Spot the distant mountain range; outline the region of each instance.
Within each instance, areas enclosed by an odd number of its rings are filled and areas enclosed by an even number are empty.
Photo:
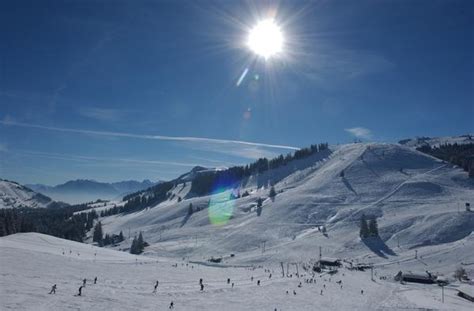
[[[51,197],[55,200],[73,204],[88,202],[97,200],[98,199],[115,199],[127,194],[146,189],[156,184],[148,180],[138,181],[132,180],[116,182],[112,183],[100,182],[93,180],[79,179],[77,180],[72,180],[55,186],[51,186],[40,184],[32,184],[26,185],[26,187]]]

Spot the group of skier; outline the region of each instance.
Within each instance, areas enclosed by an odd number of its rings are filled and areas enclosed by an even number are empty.
[[[82,290],[86,287],[87,281],[86,277],[82,281],[82,285],[79,287],[78,292],[75,296],[82,296]],[[305,283],[316,283],[316,279],[314,277],[310,278],[304,279]],[[204,285],[203,280],[201,277],[199,280],[200,292],[204,291]],[[51,288],[49,294],[56,294],[57,284],[54,284]],[[154,288],[152,293],[156,294],[159,285],[159,281],[157,280],[154,285]],[[231,285],[233,289],[235,283],[231,283],[231,279],[227,277],[227,284]],[[174,301],[170,301],[169,309],[174,309]],[[93,284],[97,284],[97,276],[93,279]],[[342,280],[335,282],[340,285],[342,290]],[[299,282],[298,287],[299,289],[303,286],[302,282]],[[261,283],[258,279],[256,283],[259,287]],[[323,290],[322,288],[319,295],[323,295]],[[292,294],[296,295],[296,291],[294,289]],[[365,291],[361,290],[361,295],[363,295]],[[255,277],[251,276],[252,283]],[[323,284],[323,288],[326,289],[326,284]],[[268,270],[270,279],[272,275]],[[289,293],[287,290],[286,292],[288,295]]]
[[[78,292],[75,296],[82,296],[82,291],[86,286],[87,280],[85,277],[82,282],[82,285],[79,287]],[[53,284],[49,293],[50,294],[56,294],[57,284]],[[97,284],[97,275],[94,279],[94,284]]]

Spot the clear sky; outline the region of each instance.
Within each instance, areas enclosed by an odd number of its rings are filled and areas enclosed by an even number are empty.
[[[86,178],[107,181],[130,179],[170,179],[198,165],[218,167],[247,163],[261,156],[269,157],[314,143],[325,142],[332,144],[352,142],[356,137],[365,140],[393,142],[406,137],[457,135],[473,132],[474,100],[474,1],[399,0],[355,1],[174,1],[46,1],[5,0],[0,2],[0,177],[24,183],[57,184],[71,179]],[[272,18],[283,32],[284,44],[281,53],[267,60],[254,54],[246,44],[250,29],[260,20]]]

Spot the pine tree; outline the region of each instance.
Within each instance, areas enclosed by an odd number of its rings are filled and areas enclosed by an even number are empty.
[[[149,244],[145,242],[143,238],[142,232],[140,232],[139,236],[134,238],[130,249],[130,253],[134,254],[138,254],[142,253],[145,247]]]
[[[139,253],[143,252],[144,246],[144,242],[142,232],[140,232],[139,235],[137,242],[137,246],[139,251]]]
[[[109,235],[110,234],[105,234],[105,236],[103,240],[103,245],[105,246],[111,244],[111,239]]]
[[[102,246],[103,238],[103,234],[101,222],[99,221],[96,225],[94,229],[93,238],[93,242],[97,242],[100,246]]]
[[[132,254],[139,254],[138,247],[138,242],[136,237],[135,237],[132,242],[130,250],[131,255]]]
[[[360,221],[360,237],[363,238],[367,238],[369,235],[369,228],[367,223],[366,216],[363,214]]]
[[[119,242],[120,242],[124,241],[124,237],[122,231],[120,231],[119,236]]]
[[[372,218],[374,219],[370,219],[368,226],[370,236],[375,236],[375,237],[379,236],[378,230],[378,226],[376,218]]]
[[[269,193],[269,197],[272,199],[275,199],[273,198],[277,195],[275,190],[274,186],[272,186]]]

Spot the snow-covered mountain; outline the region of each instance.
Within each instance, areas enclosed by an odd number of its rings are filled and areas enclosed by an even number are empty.
[[[0,179],[0,208],[43,208],[47,207],[53,203],[52,199],[40,193],[34,191],[27,187],[21,185],[15,182],[2,179]]]
[[[455,136],[433,137],[419,137],[407,139],[400,140],[399,143],[407,146],[412,147],[419,148],[417,147],[427,146],[436,147],[440,145],[447,144],[474,144],[474,135],[470,134]]]
[[[169,192],[168,199],[155,206],[133,213],[115,215],[101,219],[105,232],[116,234],[121,231],[142,232],[151,245],[147,250],[148,254],[158,253],[172,257],[185,256],[202,260],[211,256],[224,256],[238,252],[239,256],[229,258],[228,262],[241,263],[263,261],[299,260],[314,258],[317,247],[321,246],[324,252],[334,257],[358,256],[374,262],[394,258],[411,248],[432,247],[461,240],[469,236],[474,229],[474,213],[465,211],[465,202],[474,203],[474,180],[459,168],[405,146],[396,144],[360,143],[332,147],[327,152],[317,153],[301,160],[294,160],[282,167],[256,174],[237,182],[232,189],[212,195],[196,196],[191,193],[191,182],[176,184]],[[361,242],[359,235],[359,222],[363,214],[377,219],[381,239]],[[229,199],[237,188],[240,193],[249,192],[248,196],[235,199]],[[277,194],[273,201],[269,196],[268,184],[273,184]],[[258,197],[263,199],[261,212],[257,206]],[[261,247],[265,242],[267,252],[262,256]],[[327,237],[321,233],[322,226],[327,230]],[[190,203],[194,212],[189,214]]]
[[[54,186],[50,186],[39,184],[31,184],[26,186],[34,190],[45,194],[56,200],[67,202],[73,204],[94,201],[98,199],[116,199],[124,195],[148,188],[156,184],[148,180],[144,180],[141,182],[133,180],[110,183],[100,182],[93,180],[78,179]]]
[[[474,203],[474,180],[458,167],[400,144],[360,143],[333,147],[227,184],[227,190],[215,185],[215,193],[204,195],[193,193],[193,183],[219,171],[199,168],[172,181],[129,196],[129,202],[146,204],[137,210],[99,218],[104,233],[117,234],[122,231],[126,239],[118,245],[102,248],[34,233],[12,235],[0,238],[1,286],[9,291],[0,291],[0,308],[38,310],[92,309],[96,310],[167,309],[172,301],[176,309],[189,310],[378,310],[434,309],[439,310],[471,310],[472,303],[458,296],[458,289],[465,288],[471,292],[474,285],[454,279],[453,271],[462,266],[470,278],[474,278],[474,213],[465,209],[465,202]],[[392,277],[400,271],[435,275],[450,282],[441,295],[440,287],[435,284],[401,284]],[[340,258],[343,266],[331,274],[326,270],[314,275],[307,266],[319,258],[321,252],[323,257]],[[379,236],[362,239],[358,236],[361,216],[377,219]],[[128,250],[132,240],[140,231],[150,246],[146,247],[144,255],[136,256],[112,250]],[[98,212],[128,204],[119,200],[90,205]],[[148,197],[164,189],[167,193],[155,205]],[[88,278],[82,297],[73,297],[84,278]],[[350,269],[355,264],[371,265],[374,272]],[[51,284],[58,284],[57,295],[48,295]],[[152,291],[157,278],[160,282],[156,295]],[[276,193],[275,197],[269,198],[272,183]],[[209,263],[211,257],[221,259],[220,263]],[[201,292],[198,283],[201,277],[205,287]],[[97,284],[89,283],[97,275]]]

